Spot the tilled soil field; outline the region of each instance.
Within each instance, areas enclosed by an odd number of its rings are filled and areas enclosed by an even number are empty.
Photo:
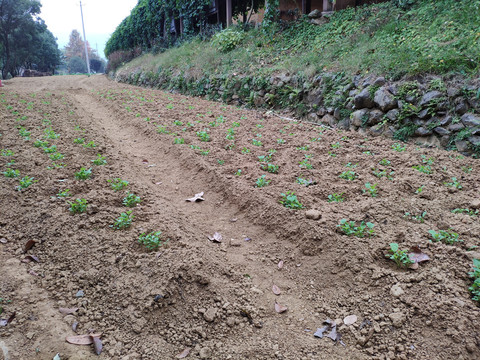
[[[109,359],[476,359],[480,358],[480,310],[469,291],[473,258],[480,258],[479,189],[479,161],[455,153],[343,132],[278,116],[164,92],[114,83],[101,76],[68,76],[13,80],[0,90],[0,312],[0,335],[0,359],[19,359]],[[96,333],[104,348],[99,356],[99,346],[69,344],[67,337]],[[390,243],[398,243],[398,266],[390,258]],[[149,249],[138,238],[160,241]],[[411,252],[420,262],[404,266]],[[185,201],[203,191],[203,201]]]

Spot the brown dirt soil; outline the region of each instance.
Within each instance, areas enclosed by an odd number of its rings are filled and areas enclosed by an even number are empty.
[[[356,133],[332,130],[263,113],[179,95],[114,83],[101,76],[68,76],[8,80],[0,91],[0,150],[12,150],[13,156],[0,156],[0,170],[19,169],[20,178],[0,177],[0,294],[3,319],[16,312],[15,320],[0,329],[0,359],[52,359],[58,352],[61,359],[95,359],[93,347],[67,344],[64,337],[74,335],[71,324],[78,322],[77,333],[102,332],[103,350],[100,359],[172,359],[189,347],[189,359],[480,359],[480,310],[468,292],[472,259],[479,256],[480,217],[451,213],[453,208],[480,208],[478,187],[480,168],[478,161],[454,153],[407,144],[402,152],[392,150],[393,141],[383,138],[364,138]],[[416,270],[400,269],[386,257],[391,242],[398,242],[403,250],[417,245],[432,258]],[[141,203],[133,209],[134,220],[127,230],[114,230],[111,226],[126,207],[121,203],[127,190],[141,196]],[[343,234],[337,226],[341,219],[374,223],[375,235],[362,238]],[[343,344],[312,335],[326,319],[336,320]],[[141,232],[161,231],[166,244],[151,252],[137,241]],[[450,230],[457,232],[461,241],[452,245],[430,241],[428,230]],[[295,211],[279,204],[280,194],[293,190],[305,209]],[[60,137],[46,140],[65,158],[52,161],[44,149],[33,144],[54,133]],[[87,212],[71,215],[66,201],[81,198],[88,200]],[[277,175],[263,170],[257,157],[267,155],[272,148],[271,163],[279,166]],[[116,193],[106,180],[120,178],[130,182],[127,188]],[[411,167],[433,158],[432,174],[424,174]],[[25,174],[38,181],[22,191],[15,190]],[[82,181],[74,177],[81,167],[92,168],[92,178]],[[378,184],[377,198],[364,193],[365,183]],[[263,175],[272,182],[267,187],[255,188],[256,179]],[[193,203],[184,200],[203,190],[205,201]],[[327,202],[328,194],[343,193],[344,202]],[[315,209],[322,215],[318,220],[306,218],[306,210]],[[357,177],[351,181],[339,178],[341,172],[354,171]],[[464,186],[461,190],[446,186],[453,176]],[[99,167],[92,163],[99,153],[108,163]],[[222,243],[207,240],[216,231],[223,235]],[[348,314],[359,317],[353,325],[342,324]],[[275,313],[275,301],[289,308],[285,313]],[[298,176],[316,183],[308,186],[295,183]],[[58,308],[79,308],[74,314],[63,315]],[[207,131],[211,141],[203,142],[196,132]],[[423,223],[404,214],[420,215],[426,211]],[[23,262],[26,255],[35,255],[40,262]],[[59,198],[57,194],[69,188],[71,198]],[[24,254],[24,245],[31,239],[36,244]],[[305,159],[312,169],[300,168],[299,163]],[[393,178],[374,176],[383,170]],[[274,284],[282,291],[278,296],[271,291]]]

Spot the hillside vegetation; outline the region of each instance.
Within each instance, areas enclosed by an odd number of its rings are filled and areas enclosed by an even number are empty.
[[[307,16],[291,23],[278,24],[276,30],[268,32],[261,28],[244,31],[241,27],[226,30],[214,36],[212,41],[206,41],[196,38],[159,54],[147,53],[133,60],[127,66],[158,74],[181,74],[195,78],[221,74],[243,74],[263,76],[278,73],[292,73],[309,78],[322,71],[341,72],[355,74],[378,73],[395,80],[405,75],[414,75],[425,73],[445,74],[453,72],[468,75],[477,74],[479,69],[480,51],[480,0],[416,0],[408,10],[395,5],[396,1],[335,12],[323,25],[312,24]]]

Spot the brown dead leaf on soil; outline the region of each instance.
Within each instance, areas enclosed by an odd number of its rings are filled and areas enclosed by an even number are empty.
[[[188,347],[186,348],[180,353],[176,355],[177,360],[178,359],[182,359],[188,356],[191,350],[191,349],[192,348]]]
[[[24,247],[24,253],[25,253],[34,246],[36,242],[34,240],[31,240],[27,241],[27,242]]]
[[[103,334],[99,333],[97,334],[87,334],[71,336],[66,337],[66,341],[71,344],[78,345],[91,345],[93,342],[93,338],[95,337],[99,337]]]
[[[274,284],[272,287],[272,292],[276,295],[280,295],[281,293],[281,292],[280,288],[276,285]]]
[[[94,352],[95,350],[96,355],[100,355],[102,351],[103,347],[101,339],[100,340],[99,336],[95,336],[91,335],[91,337],[93,342],[94,348]]]
[[[280,303],[275,302],[275,311],[278,313],[283,313],[287,311],[288,309],[288,307],[284,305],[278,304]]]
[[[217,232],[216,232],[212,235],[214,236],[208,236],[208,239],[213,242],[220,243],[222,242],[223,238],[221,234]]]
[[[196,194],[195,193],[194,197],[186,199],[186,201],[193,202],[202,201],[206,200],[203,198],[204,192],[201,192]]]
[[[431,260],[430,259],[430,258],[427,254],[423,253],[419,247],[415,246],[411,248],[409,254],[408,254],[411,260],[415,263],[420,263]]]
[[[78,312],[78,308],[59,308],[59,312],[65,315],[67,315],[75,313],[77,310]]]

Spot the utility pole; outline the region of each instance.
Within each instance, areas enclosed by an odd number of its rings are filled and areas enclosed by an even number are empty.
[[[82,4],[80,0],[80,8],[81,12],[82,24],[84,40],[85,52],[87,67],[88,74],[90,74],[90,67],[88,53],[87,46],[87,42],[85,34],[85,30],[83,16]]]

